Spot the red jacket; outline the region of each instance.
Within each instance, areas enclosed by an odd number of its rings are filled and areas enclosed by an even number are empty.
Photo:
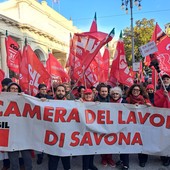
[[[160,89],[156,91],[154,97],[154,105],[157,107],[166,108],[170,108],[170,101],[167,99],[169,98],[164,95],[164,89]],[[170,92],[168,92],[168,93],[170,97]]]

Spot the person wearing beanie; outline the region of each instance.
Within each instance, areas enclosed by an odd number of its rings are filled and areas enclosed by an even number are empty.
[[[21,88],[17,83],[13,82],[9,83],[7,88],[7,92],[14,92],[21,93],[22,92]]]
[[[165,90],[162,85],[161,88],[156,91],[154,97],[154,106],[162,108],[170,108],[170,100],[169,102],[170,94],[170,76],[167,74],[163,74],[162,76],[162,80],[165,86]],[[169,166],[170,164],[170,157],[168,156],[161,156],[161,159],[163,166]]]
[[[24,161],[24,167],[22,167],[22,169],[31,170],[32,170],[32,162],[31,151],[29,150],[22,150],[20,151],[14,151],[8,152],[8,156],[10,161],[10,167],[11,165],[10,169],[13,170],[21,170],[19,159],[19,152],[21,152],[22,157]],[[17,83],[13,82],[12,82],[8,85],[7,90],[7,92],[17,93],[21,93],[22,92],[21,88]]]
[[[146,88],[147,94],[148,92],[149,98],[151,103],[154,104],[154,85],[152,84],[148,84]]]
[[[82,170],[98,170],[98,169],[94,164],[94,155],[83,155],[82,158]],[[84,102],[93,102],[94,100],[94,95],[92,90],[90,89],[85,89],[84,92],[83,98],[81,98],[81,101]]]
[[[6,92],[7,90],[8,84],[9,84],[13,81],[9,78],[4,78],[1,82],[2,88],[2,92]]]
[[[12,82],[13,81],[9,78],[4,78],[1,82],[2,88],[2,92],[7,92],[7,90],[8,84]],[[3,166],[1,170],[5,170],[9,169],[10,165],[10,163],[9,159],[4,159],[3,162]]]

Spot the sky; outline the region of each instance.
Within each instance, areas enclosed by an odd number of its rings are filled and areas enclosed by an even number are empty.
[[[129,13],[127,15],[125,11],[121,9],[122,0],[59,0],[59,3],[52,3],[52,0],[47,0],[48,5],[58,12],[66,18],[68,19],[72,19],[74,25],[83,31],[88,31],[91,25],[95,12],[97,13],[97,19],[98,31],[100,31],[108,33],[113,29],[111,28],[115,28],[115,34],[119,36],[120,30],[122,30],[126,28],[126,27],[130,27],[131,22],[130,18],[130,4],[128,4]],[[135,21],[138,20],[142,20],[143,18],[150,19],[154,19],[160,26],[164,31],[164,25],[168,23],[170,23],[170,0],[141,0],[141,4],[142,8],[140,11],[136,6],[133,6],[133,23],[135,27]],[[41,2],[41,0],[38,1]]]
[[[95,11],[97,15],[97,20],[98,30],[103,32],[108,33],[114,28],[115,28],[115,36],[119,38],[120,31],[126,28],[126,27],[130,27],[131,23],[130,8],[130,4],[128,4],[129,13],[127,15],[125,11],[121,9],[122,0],[57,0],[55,1],[59,1],[59,3],[53,3],[54,0],[46,0],[48,5],[58,12],[66,18],[69,19],[71,18],[73,22],[73,25],[85,32],[89,30],[94,17]],[[140,20],[144,18],[148,19],[154,19],[156,24],[156,21],[164,31],[164,25],[168,23],[170,23],[170,0],[140,0],[141,2],[142,9],[140,10],[135,6],[133,4],[133,24],[135,27],[135,21]],[[7,1],[5,0],[0,0],[0,2]],[[39,3],[43,0],[38,0]]]

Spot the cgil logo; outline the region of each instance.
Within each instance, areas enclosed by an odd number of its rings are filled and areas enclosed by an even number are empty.
[[[4,147],[8,147],[9,135],[9,128],[10,128],[8,124],[8,122],[0,122],[0,146]]]

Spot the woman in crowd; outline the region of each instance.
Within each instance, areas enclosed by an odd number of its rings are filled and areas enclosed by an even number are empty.
[[[14,151],[8,152],[8,156],[10,161],[10,166],[11,166],[10,170],[20,170],[19,159],[19,152],[21,152],[22,157],[24,161],[25,170],[32,170],[32,162],[31,151],[29,150],[25,150],[17,151],[18,150]],[[20,86],[16,83],[15,82],[11,82],[9,85],[8,83],[7,92],[17,93],[21,93],[21,91],[22,91]]]
[[[94,165],[93,161],[94,159],[94,155],[83,155],[83,156],[82,160],[83,158],[82,169],[85,170],[98,170],[98,168]],[[94,100],[94,95],[92,90],[90,89],[85,89],[84,92],[83,98],[79,99],[83,102],[93,102]]]
[[[135,85],[132,85],[129,89],[127,93],[127,97],[126,99],[127,103],[131,104],[140,105],[138,104],[143,105],[152,106],[151,102],[150,101],[147,93],[145,89],[142,85],[137,84],[133,84]],[[145,167],[145,165],[148,159],[148,155],[146,154],[138,154],[139,164],[139,166],[144,167]]]
[[[146,88],[147,94],[148,92],[149,99],[152,104],[154,104],[154,85],[152,84],[148,84]]]
[[[113,87],[115,88],[111,88],[110,91],[110,102],[117,103],[126,103],[126,99],[125,101],[122,97],[122,91],[120,87]],[[120,160],[115,164],[118,166],[122,166],[122,170],[128,170],[129,166],[129,154],[120,154]]]

